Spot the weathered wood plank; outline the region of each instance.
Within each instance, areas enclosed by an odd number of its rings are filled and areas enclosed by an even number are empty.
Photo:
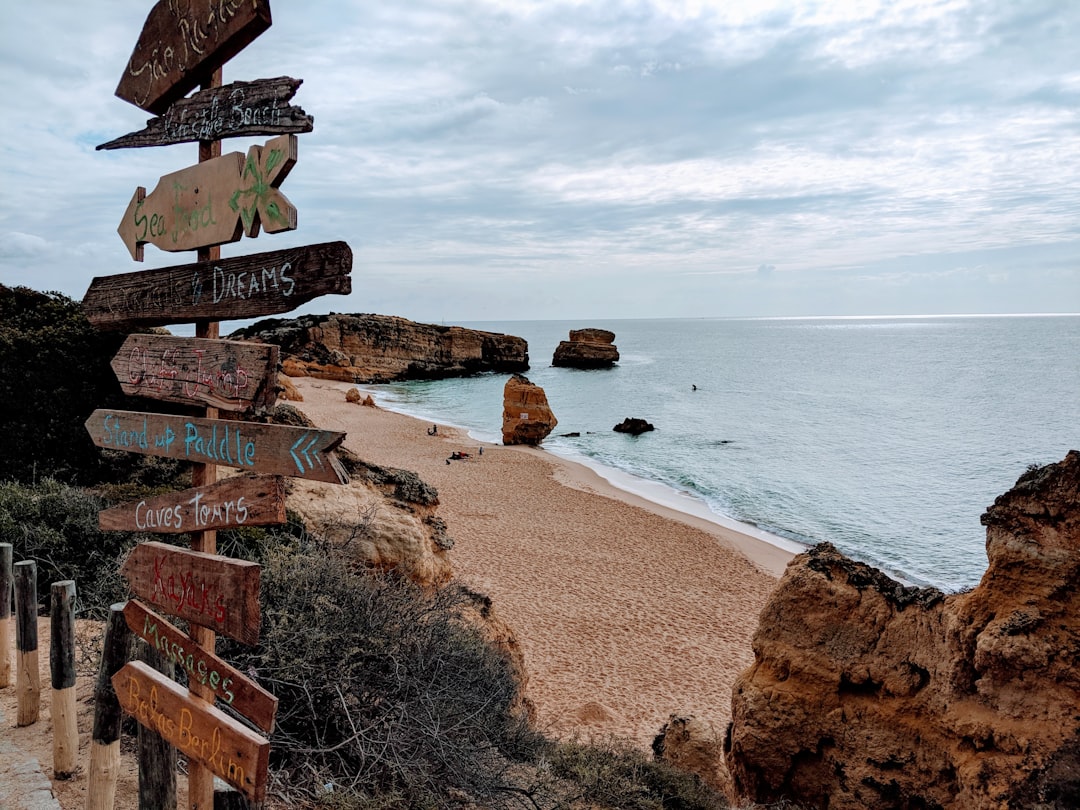
[[[91,438],[98,447],[236,468],[251,472],[286,475],[333,483],[347,483],[348,477],[337,458],[330,452],[344,440],[345,433],[318,429],[159,414],[97,409],[84,424]]]
[[[260,227],[270,234],[297,228],[297,211],[278,188],[296,163],[298,144],[296,135],[282,135],[261,145],[252,145],[246,154],[234,152],[193,165],[161,177],[153,191],[148,196],[144,187],[137,188],[118,227],[119,234],[135,260],[143,261],[143,244],[150,243],[165,251],[174,252],[215,246],[239,240],[244,233],[253,238],[259,235]]]
[[[163,114],[172,102],[184,96],[266,30],[272,23],[269,0],[189,0],[179,3],[174,0],[159,0],[149,13],[116,91],[118,97],[154,114]]]
[[[82,308],[90,322],[99,328],[116,330],[184,323],[199,320],[215,321],[254,318],[286,313],[325,294],[348,295],[351,291],[352,251],[345,242],[336,241],[215,261],[181,265],[94,278],[83,299]]]
[[[275,403],[278,385],[279,350],[276,346],[235,341],[215,340],[147,334],[133,334],[128,337],[110,364],[125,394],[237,412],[267,409]]]
[[[167,614],[185,619],[250,645],[258,643],[260,624],[259,588],[261,567],[256,563],[184,549],[158,542],[145,542],[134,548],[121,567],[121,572],[134,593]]]
[[[221,529],[233,527],[279,525],[286,522],[285,490],[284,479],[279,476],[234,476],[207,486],[162,495],[99,511],[99,526],[104,531],[148,531],[161,534],[168,534]]]
[[[185,670],[189,678],[209,687],[221,703],[233,709],[267,733],[273,732],[278,699],[235,668],[211,652],[200,648],[191,638],[158,614],[134,600],[129,600],[124,609],[124,615],[129,628],[175,664]]]
[[[181,687],[141,662],[133,661],[125,665],[112,679],[115,691],[124,710],[142,724],[156,731],[190,759],[201,763],[222,779],[240,790],[258,803],[265,798],[270,744],[267,740],[208,704],[193,698]]]
[[[218,88],[203,90],[173,103],[163,115],[149,120],[143,130],[125,135],[98,146],[96,150],[110,150],[124,148],[140,148],[239,137],[304,133],[313,131],[314,119],[300,107],[289,104],[303,80],[286,77],[280,77],[249,82],[237,82]]]

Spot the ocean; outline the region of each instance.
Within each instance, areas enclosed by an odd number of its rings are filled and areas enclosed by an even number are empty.
[[[525,375],[544,389],[559,423],[542,448],[591,466],[619,487],[692,512],[706,509],[719,522],[735,522],[772,542],[793,550],[824,541],[907,582],[954,591],[977,585],[986,567],[985,534],[979,515],[1031,465],[1055,462],[1080,445],[1080,316],[1004,316],[620,320],[476,322],[459,325],[520,336],[528,340],[531,369]],[[382,406],[432,421],[464,428],[477,440],[500,442],[504,373],[368,387]],[[621,359],[612,369],[581,371],[550,366],[553,350],[573,328],[596,327],[614,331]],[[656,430],[634,438],[611,430],[626,417],[644,417]]]

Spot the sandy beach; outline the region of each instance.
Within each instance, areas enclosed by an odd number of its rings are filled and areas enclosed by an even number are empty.
[[[443,424],[435,437],[426,433],[431,424],[385,410],[346,402],[347,384],[299,377],[293,380],[305,399],[296,405],[321,427],[349,432],[344,445],[371,463],[413,470],[439,491],[439,511],[456,543],[451,553],[456,578],[492,596],[497,613],[513,627],[523,647],[530,679],[528,689],[541,725],[562,737],[575,731],[626,736],[646,747],[671,713],[694,714],[722,732],[727,723],[733,680],[752,660],[751,639],[760,609],[792,554],[749,535],[648,501],[616,488],[588,468],[534,448],[482,445]],[[471,453],[467,460],[445,463],[454,450]]]

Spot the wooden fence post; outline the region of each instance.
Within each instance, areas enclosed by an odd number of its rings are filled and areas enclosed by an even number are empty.
[[[16,611],[17,681],[17,726],[33,725],[39,719],[40,699],[40,679],[38,653],[37,612],[37,574],[35,560],[20,561],[14,565],[14,576]]]
[[[51,699],[51,713],[53,724],[53,766],[54,776],[59,779],[69,778],[76,771],[79,745],[76,705],[75,641],[73,607],[77,585],[72,579],[53,583],[51,587],[50,664],[52,692]]]
[[[155,731],[140,722],[138,728],[138,764],[139,810],[177,810],[177,750]],[[141,639],[137,639],[135,656],[172,680],[175,675],[175,666],[157,650]]]
[[[13,555],[13,548],[11,543],[0,543],[0,689],[11,685],[11,626],[12,586],[13,573],[12,569]]]
[[[120,736],[122,715],[121,708],[112,684],[112,677],[128,662],[131,634],[123,614],[125,603],[111,604],[104,640],[100,666],[94,694],[95,712],[92,736],[86,810],[113,810],[120,765]]]

